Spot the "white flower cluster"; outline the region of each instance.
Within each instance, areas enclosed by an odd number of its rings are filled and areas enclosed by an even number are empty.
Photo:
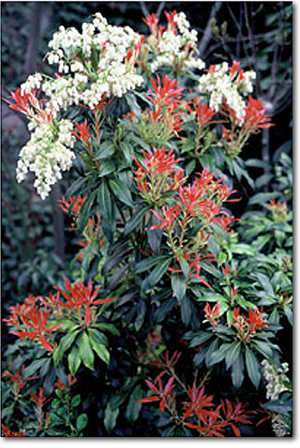
[[[289,379],[286,374],[288,372],[289,368],[287,363],[283,363],[280,367],[276,367],[266,359],[262,361],[263,373],[265,379],[267,383],[266,388],[266,395],[267,399],[274,400],[278,399],[281,393],[285,391],[290,391],[290,383]]]
[[[289,426],[285,418],[280,414],[273,414],[272,417],[272,428],[276,437],[285,437],[289,435],[290,433]]]
[[[126,60],[128,50],[132,50],[140,39],[140,35],[136,33],[129,27],[121,27],[109,25],[107,21],[101,14],[97,13],[92,23],[83,23],[81,34],[74,28],[67,29],[60,27],[58,32],[54,34],[53,38],[49,45],[52,50],[48,55],[48,63],[58,65],[58,72],[64,75],[53,80],[48,80],[43,87],[44,91],[50,98],[51,107],[56,111],[66,108],[73,104],[83,103],[92,108],[104,97],[116,96],[121,97],[128,91],[140,86],[143,82],[143,77],[137,73],[136,69],[132,63]]]
[[[160,38],[155,52],[155,56],[154,60],[151,64],[151,71],[154,72],[162,66],[174,66],[176,61],[183,64],[182,68],[189,69],[203,69],[205,66],[204,62],[197,56],[197,31],[190,28],[190,24],[186,18],[186,15],[182,12],[175,14],[174,18],[177,28],[176,34],[169,29],[165,30],[162,34]]]
[[[282,392],[291,391],[291,386],[290,381],[286,374],[288,372],[289,368],[287,363],[282,363],[279,368],[275,367],[272,363],[265,359],[262,363],[264,377],[267,383],[266,390],[266,395],[267,399],[272,400],[277,400]],[[276,437],[284,437],[290,434],[289,424],[286,418],[282,415],[275,412],[272,415],[272,428]]]
[[[35,89],[40,89],[42,82],[43,78],[41,73],[36,73],[32,75],[29,75],[26,81],[20,86],[22,94],[23,93],[29,93],[33,91]]]
[[[252,81],[255,79],[256,75],[254,71],[245,71],[241,80],[238,76],[231,76],[228,63],[224,61],[224,63],[215,65],[213,70],[201,76],[199,80],[199,91],[203,94],[207,94],[209,97],[209,105],[214,111],[219,111],[225,99],[228,105],[228,106],[234,110],[240,124],[242,124],[244,117],[246,104],[244,98],[243,98],[253,91]]]
[[[34,172],[36,179],[34,185],[42,199],[45,199],[49,194],[52,185],[62,178],[61,173],[70,169],[75,155],[72,149],[75,142],[75,138],[72,134],[73,125],[71,121],[67,120],[62,120],[55,126],[51,123],[44,122],[35,128],[28,143],[21,150],[17,166],[17,181],[20,182],[24,180],[29,171]]]

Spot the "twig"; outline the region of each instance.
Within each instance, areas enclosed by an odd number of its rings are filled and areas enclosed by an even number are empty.
[[[162,12],[165,6],[165,1],[161,1],[163,2],[160,2],[159,6],[158,6],[156,14],[159,21]]]
[[[255,41],[250,23],[249,17],[248,6],[246,2],[244,3],[245,21],[252,50],[252,58],[254,66],[256,73],[256,91],[259,97],[261,95],[260,80],[260,74],[257,61],[256,52]]]
[[[140,3],[143,15],[146,17],[148,14],[149,16],[149,11],[147,7],[145,2],[143,1],[140,2]]]
[[[213,4],[207,24],[200,42],[198,47],[200,56],[203,57],[206,49],[210,40],[212,35],[211,24],[211,20],[217,15],[220,10],[222,6],[222,2],[217,2]]]

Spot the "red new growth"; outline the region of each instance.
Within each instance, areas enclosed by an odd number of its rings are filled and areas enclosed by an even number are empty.
[[[1,425],[2,431],[2,433],[4,437],[13,437],[11,438],[20,437],[26,437],[26,434],[23,430],[22,432],[14,431],[10,430],[9,427],[3,424]]]
[[[174,223],[179,215],[181,211],[180,207],[177,205],[170,207],[163,207],[162,210],[162,214],[158,213],[157,211],[153,210],[153,215],[161,222],[150,227],[151,230],[158,229],[165,230],[171,229],[174,225]]]
[[[53,350],[53,345],[47,340],[48,334],[52,333],[59,328],[59,325],[55,325],[49,326],[49,312],[40,308],[37,302],[41,302],[41,297],[30,296],[25,299],[24,303],[10,308],[10,315],[9,319],[3,319],[8,325],[16,327],[16,330],[11,331],[11,333],[23,339],[29,339],[38,341],[46,350],[52,352]]]
[[[14,102],[8,100],[4,100],[9,106],[12,110],[22,113],[26,115],[35,121],[40,123],[43,122],[52,122],[52,114],[48,111],[44,110],[44,106],[42,102],[37,99],[36,95],[36,91],[27,92],[23,92],[20,88],[16,88],[15,92],[11,92],[10,96]]]
[[[135,172],[135,176],[138,189],[148,197],[147,193],[149,193],[152,199],[155,197],[159,198],[163,192],[174,190],[184,181],[184,172],[178,165],[180,159],[176,159],[173,150],[168,151],[164,148],[154,149],[154,152],[143,152],[144,158],[142,164],[135,158],[135,162],[138,168]]]
[[[168,23],[168,27],[169,31],[172,31],[175,35],[176,31],[177,25],[176,26],[175,18],[177,14],[177,11],[175,10],[171,12],[170,13],[166,11],[165,10],[165,15]]]
[[[213,308],[212,309],[209,303],[206,303],[204,310],[206,320],[215,328],[218,324],[219,322],[220,312],[220,308],[218,303],[213,306]]]
[[[204,421],[206,417],[217,414],[211,409],[214,405],[213,401],[213,397],[211,394],[210,396],[205,394],[205,387],[199,388],[195,385],[197,384],[193,384],[193,386],[188,388],[188,393],[189,401],[183,402],[183,407],[184,411],[183,415],[183,419],[186,419],[190,417],[194,414],[196,414],[200,421]],[[188,422],[185,426],[189,426]]]
[[[35,103],[36,99],[33,93],[29,92],[25,93],[26,92],[22,92],[20,88],[16,88],[15,92],[11,92],[10,95],[14,103],[7,100],[5,101],[9,104],[9,108],[10,108],[15,111],[20,112],[24,114],[28,114],[30,112],[30,108],[33,103]]]
[[[150,28],[151,32],[155,34],[157,29],[158,23],[158,19],[156,14],[154,13],[147,15],[143,20],[144,23]]]
[[[265,108],[262,102],[249,96],[247,106],[245,112],[244,125],[243,125],[246,130],[252,132],[258,129],[270,128],[273,124],[271,122],[271,117],[265,113]]]
[[[60,306],[63,308],[77,310],[75,311],[80,312],[83,307],[85,314],[85,322],[86,326],[90,325],[92,318],[92,307],[96,305],[104,304],[113,302],[116,298],[110,298],[96,299],[100,291],[99,287],[94,289],[91,280],[86,287],[83,282],[76,282],[73,286],[67,278],[65,281],[64,290],[58,287],[56,288],[65,300],[60,302]]]
[[[148,97],[151,102],[157,107],[161,107],[168,106],[174,102],[176,103],[180,100],[183,89],[178,84],[177,80],[173,79],[172,81],[167,75],[163,75],[162,81],[157,75],[156,80],[153,77],[150,81],[153,91],[148,91]]]
[[[72,196],[67,199],[64,197],[60,200],[58,202],[59,207],[66,213],[71,213],[77,216],[78,215],[80,214],[80,211],[82,207],[86,200],[86,196]]]
[[[263,318],[261,314],[257,308],[253,309],[249,309],[248,314],[248,319],[251,330],[251,331],[256,332],[256,331],[261,329],[267,327],[267,323],[266,322]]]
[[[248,318],[245,316],[240,314],[240,307],[235,307],[233,311],[233,326],[237,331],[239,337],[242,340],[249,342],[253,336],[257,331],[262,329],[268,326],[267,322],[257,308],[248,310]]]
[[[89,129],[89,127],[86,120],[84,122],[75,124],[75,128],[76,130],[71,133],[79,140],[82,141],[83,144],[87,146],[90,142],[91,136]]]
[[[168,400],[173,398],[174,387],[174,383],[175,377],[170,377],[166,384],[165,383],[165,387],[162,382],[162,378],[167,372],[163,371],[156,377],[153,383],[145,379],[146,384],[153,393],[153,394],[138,401],[141,403],[149,403],[159,401],[159,408],[162,413],[168,404]]]
[[[238,78],[237,76],[238,81],[242,81],[244,78],[244,72],[241,68],[240,66],[240,62],[238,61],[234,61],[230,69],[230,77],[232,78],[237,74],[238,74]]]
[[[199,127],[203,127],[214,122],[212,120],[216,112],[212,109],[206,104],[201,102],[202,101],[198,98],[193,101],[193,102],[195,109],[196,118],[198,123]]]

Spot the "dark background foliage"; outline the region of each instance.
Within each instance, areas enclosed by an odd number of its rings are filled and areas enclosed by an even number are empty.
[[[256,181],[256,192],[268,192],[271,180],[278,166],[278,152],[285,152],[291,156],[292,138],[292,3],[286,2],[103,2],[2,2],[2,97],[7,97],[29,74],[46,69],[43,58],[47,50],[47,45],[52,35],[60,25],[78,27],[92,14],[99,11],[113,24],[128,24],[138,31],[145,32],[146,28],[141,19],[143,15],[154,12],[160,15],[166,10],[184,11],[192,26],[199,32],[199,53],[207,65],[224,61],[240,60],[243,67],[257,71],[256,96],[265,101],[275,126],[260,133],[243,154],[244,160],[256,158],[266,162],[263,168],[250,167],[250,174]],[[64,217],[57,205],[57,201],[65,191],[68,179],[55,186],[49,199],[41,201],[34,191],[30,180],[20,185],[16,184],[15,173],[17,156],[28,135],[22,118],[2,103],[2,209],[3,213],[2,270],[3,305],[5,314],[8,306],[24,299],[29,293],[38,294],[46,293],[52,285],[68,274],[68,267],[74,254],[74,236],[68,229],[68,222],[64,222]],[[235,214],[241,215],[253,191],[250,187],[245,185],[242,199]],[[116,375],[116,390],[119,386],[117,374],[111,365],[112,375]],[[94,391],[95,384],[89,383],[88,391]],[[90,421],[91,428],[95,422]],[[287,199],[291,202],[291,194]]]

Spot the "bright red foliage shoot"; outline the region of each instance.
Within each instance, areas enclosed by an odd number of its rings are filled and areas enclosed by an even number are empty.
[[[247,105],[245,112],[245,117],[243,127],[248,131],[252,132],[258,129],[262,129],[269,128],[274,125],[269,121],[271,121],[271,117],[265,113],[265,108],[262,102],[259,100],[249,97]]]

